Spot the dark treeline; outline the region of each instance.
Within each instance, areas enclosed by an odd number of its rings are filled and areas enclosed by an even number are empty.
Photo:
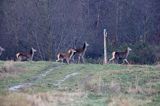
[[[160,0],[0,0],[0,45],[6,49],[5,53],[2,55],[1,59],[11,59],[15,58],[16,52],[21,51],[28,51],[32,47],[36,48],[38,52],[36,54],[35,60],[55,60],[55,55],[60,51],[65,51],[76,44],[76,47],[80,47],[86,40],[90,45],[86,54],[87,58],[91,58],[96,59],[103,57],[103,29],[106,28],[108,33],[108,56],[111,57],[111,52],[114,50],[123,50],[129,45],[133,50],[129,57],[129,61],[133,63],[149,64],[154,63],[160,60]]]

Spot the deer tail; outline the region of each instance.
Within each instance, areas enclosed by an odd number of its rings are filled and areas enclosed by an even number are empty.
[[[117,52],[112,52],[112,58],[115,58],[115,53]]]
[[[19,57],[20,53],[17,53],[16,56],[17,60]]]
[[[60,59],[60,53],[57,54],[57,59],[56,61],[57,63]]]
[[[112,52],[112,57],[113,58],[109,59],[109,62],[115,59],[115,53],[117,52]]]

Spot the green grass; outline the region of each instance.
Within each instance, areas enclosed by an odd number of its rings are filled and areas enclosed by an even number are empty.
[[[138,65],[119,65],[111,64],[107,65],[93,64],[71,64],[69,65],[51,62],[39,61],[41,62],[32,62],[14,63],[14,67],[22,67],[28,71],[21,72],[18,74],[13,75],[15,76],[10,76],[0,80],[0,95],[4,96],[8,95],[8,88],[11,86],[23,83],[34,83],[31,87],[18,91],[17,93],[23,93],[32,95],[34,94],[52,92],[64,92],[68,94],[76,92],[80,92],[84,95],[80,97],[75,96],[73,97],[74,101],[68,101],[71,106],[111,106],[123,105],[130,106],[144,105],[145,106],[159,106],[160,102],[160,66]],[[57,105],[68,105],[68,102],[62,102]],[[49,72],[44,76],[38,77],[45,72]],[[2,68],[5,63],[1,61],[0,66]],[[51,103],[53,102],[47,101]],[[60,85],[55,85],[58,84]]]
[[[21,63],[12,63],[14,64],[13,67],[20,67],[26,70],[27,71],[22,72],[14,73],[16,74],[12,73],[10,73],[15,75],[11,76],[13,75],[7,77],[0,80],[0,94],[3,93],[5,93],[3,92],[8,90],[6,89],[10,86],[25,82],[26,81],[30,79],[35,75],[36,75],[47,68],[51,63],[47,62],[25,62]],[[2,64],[1,67],[3,67],[4,62],[1,61],[0,63]]]

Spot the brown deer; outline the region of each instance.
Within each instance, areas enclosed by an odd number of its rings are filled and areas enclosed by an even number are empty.
[[[20,52],[16,54],[16,56],[17,60],[22,61],[30,61],[28,60],[32,61],[33,59],[34,54],[36,51],[36,49],[32,48],[31,48],[30,52]]]
[[[5,49],[0,46],[0,57],[2,54],[5,50]]]
[[[86,42],[85,41],[82,48],[78,48],[74,49],[76,51],[73,56],[73,62],[74,60],[74,55],[78,55],[78,62],[79,64],[82,58],[83,64],[85,61],[84,60],[84,56],[86,52],[87,48],[87,47],[90,45]]]
[[[129,64],[128,60],[127,59],[127,58],[129,54],[129,53],[132,49],[128,47],[125,51],[120,52],[116,51],[112,52],[112,57],[113,58],[109,59],[109,63],[114,60],[116,60],[123,59],[123,63],[127,62],[125,63]]]
[[[62,61],[62,63],[65,59],[68,65],[70,62],[70,60],[75,52],[77,52],[73,49],[69,49],[66,53],[59,53],[57,54],[57,58],[56,62]]]

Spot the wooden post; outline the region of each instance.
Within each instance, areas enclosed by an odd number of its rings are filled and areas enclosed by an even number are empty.
[[[107,42],[106,40],[107,36],[107,33],[105,28],[104,31],[104,64],[107,64],[107,59],[108,61],[107,56],[107,44],[106,46]]]

